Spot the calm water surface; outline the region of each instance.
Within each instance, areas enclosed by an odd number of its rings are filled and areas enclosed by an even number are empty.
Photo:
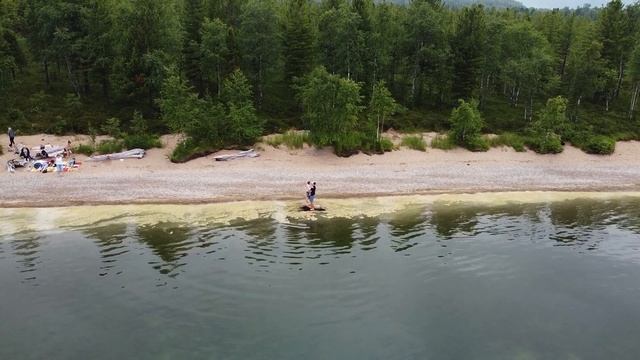
[[[162,222],[139,225],[132,214],[117,214],[109,221],[74,227],[62,225],[45,230],[11,229],[15,218],[0,219],[4,233],[0,237],[0,359],[504,359],[640,359],[640,199],[620,198],[611,200],[575,200],[537,204],[485,205],[433,203],[375,217],[329,218],[329,213],[301,219],[276,220],[271,216],[245,221],[193,225],[188,222]]]

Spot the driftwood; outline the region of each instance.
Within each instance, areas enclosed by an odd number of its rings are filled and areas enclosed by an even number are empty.
[[[249,149],[251,150],[242,151],[235,154],[223,155],[216,156],[213,158],[217,161],[225,161],[232,160],[240,158],[254,158],[259,156],[260,155],[253,150],[255,149]]]
[[[96,155],[89,158],[89,160],[94,161],[119,160],[120,159],[136,158],[139,159],[143,158],[145,154],[145,150],[141,149],[132,149],[124,152],[102,155]]]

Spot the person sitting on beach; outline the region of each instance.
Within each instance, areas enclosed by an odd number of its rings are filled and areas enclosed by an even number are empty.
[[[64,157],[68,157],[72,155],[73,154],[72,149],[71,141],[69,139],[67,145],[63,150],[63,155]]]
[[[31,157],[29,148],[27,146],[23,146],[20,150],[20,152],[19,156],[23,158],[28,161],[33,160],[33,158]]]
[[[48,158],[48,154],[46,150],[44,145],[40,145],[40,152],[38,154],[40,157],[45,159]]]

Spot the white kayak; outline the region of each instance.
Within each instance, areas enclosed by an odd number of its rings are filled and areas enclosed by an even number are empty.
[[[101,155],[90,156],[89,160],[94,161],[99,161],[114,160],[134,158],[140,159],[144,157],[146,151],[142,149],[134,149],[128,150],[123,152]]]
[[[254,148],[249,150],[243,151],[233,154],[215,156],[214,159],[217,161],[225,161],[232,160],[240,158],[254,158],[259,156],[259,154],[255,152]]]

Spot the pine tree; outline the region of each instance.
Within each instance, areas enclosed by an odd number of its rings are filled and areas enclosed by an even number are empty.
[[[223,86],[223,97],[227,111],[224,127],[225,139],[233,145],[248,145],[253,144],[258,137],[262,135],[264,123],[257,115],[252,100],[252,89],[247,79],[240,70],[236,70],[225,79]]]
[[[611,0],[599,14],[598,23],[598,31],[599,39],[602,44],[602,56],[605,60],[609,69],[616,72],[616,80],[606,95],[607,107],[610,100],[614,100],[618,96],[623,80],[626,62],[631,49],[632,33],[636,29],[630,29],[628,16],[623,10],[624,5],[621,0]]]
[[[292,85],[294,80],[304,76],[311,70],[313,63],[313,35],[308,12],[308,0],[289,0],[287,12],[287,16],[285,28],[284,41],[285,71],[285,79],[290,86]]]
[[[635,46],[634,51],[632,52],[629,64],[630,69],[631,93],[629,111],[628,115],[630,119],[634,117],[638,100],[640,96],[640,41],[638,41]]]
[[[455,34],[452,40],[452,48],[454,59],[454,71],[453,94],[456,97],[462,99],[468,99],[473,93],[478,86],[484,59],[486,36],[486,29],[484,17],[484,8],[480,5],[474,5],[463,9],[458,20]]]
[[[256,0],[250,0],[243,7],[237,38],[239,51],[242,55],[243,68],[256,91],[256,98],[258,107],[262,106],[265,95],[265,87],[272,78],[280,57],[281,44],[277,18],[274,7],[270,1]]]
[[[354,50],[358,53],[358,57],[360,60],[362,69],[361,73],[354,74],[353,79],[356,81],[363,82],[365,86],[364,87],[365,95],[369,94],[373,80],[371,71],[373,58],[371,53],[372,37],[371,10],[374,6],[372,0],[352,0],[352,11],[358,15],[356,27],[361,39],[360,47]]]
[[[199,93],[203,93],[203,77],[201,69],[202,55],[200,46],[201,40],[201,29],[204,19],[203,4],[203,0],[185,0],[185,13],[183,25],[185,35],[184,36],[182,52],[182,57],[183,68],[186,76],[189,80],[192,86],[197,89]]]

